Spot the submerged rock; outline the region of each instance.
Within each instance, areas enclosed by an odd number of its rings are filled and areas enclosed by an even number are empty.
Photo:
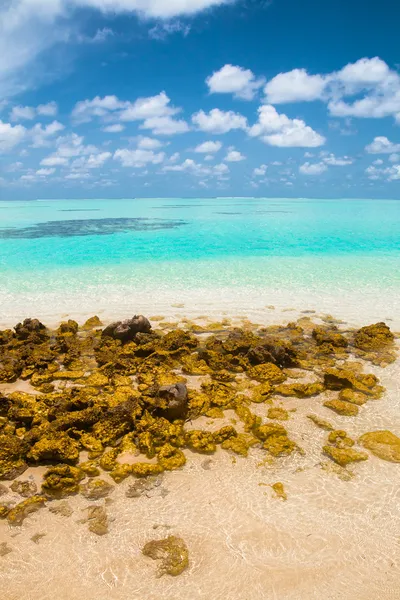
[[[151,330],[151,325],[149,320],[142,315],[139,315],[127,320],[115,322],[109,325],[103,330],[102,335],[104,337],[111,337],[124,343],[135,340],[136,333],[149,333]]]
[[[369,432],[362,435],[359,439],[359,443],[369,450],[375,455],[380,458],[387,461],[398,463],[400,462],[400,438],[388,430],[381,430],[379,431]]]
[[[314,414],[310,414],[306,416],[316,425],[320,428],[325,430],[328,431],[334,430],[334,426],[332,425],[327,421]]]
[[[59,465],[50,468],[45,474],[42,486],[42,492],[52,497],[61,498],[72,494],[76,494],[79,490],[79,482],[83,479],[85,475],[79,468],[68,465]]]
[[[344,416],[356,416],[359,411],[358,406],[349,402],[338,399],[329,400],[325,402],[324,401],[324,405],[337,413]]]
[[[170,536],[165,539],[150,541],[142,548],[142,553],[154,560],[159,560],[161,561],[158,573],[159,576],[166,574],[174,576],[180,575],[189,565],[189,553],[186,544],[182,538],[175,536]]]
[[[34,496],[18,504],[13,508],[9,512],[7,516],[8,522],[12,525],[17,526],[22,525],[23,521],[31,514],[37,511],[44,506],[45,506],[46,498],[42,496]]]
[[[60,502],[55,504],[51,504],[49,507],[49,511],[53,513],[54,514],[65,517],[69,517],[73,514],[73,510],[67,501],[62,501]]]
[[[37,492],[37,487],[36,483],[32,481],[27,480],[25,481],[15,481],[11,484],[10,488],[13,492],[17,493],[23,497],[28,498],[36,494]]]
[[[114,490],[114,486],[101,479],[92,479],[87,483],[80,486],[80,492],[85,498],[95,500],[106,497]]]
[[[333,446],[324,446],[323,449],[324,453],[336,463],[343,467],[353,462],[363,461],[368,459],[368,455],[365,453],[357,451],[352,448],[340,448]]]
[[[92,506],[87,509],[89,510],[88,514],[89,530],[97,535],[102,536],[108,533],[109,529],[108,528],[109,525],[107,513],[104,507],[100,506]]]
[[[287,495],[284,489],[284,485],[280,482],[277,482],[271,485],[271,486],[278,498],[280,498],[285,501],[287,500]]]

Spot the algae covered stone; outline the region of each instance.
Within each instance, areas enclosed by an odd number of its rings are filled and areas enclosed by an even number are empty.
[[[32,481],[27,480],[25,481],[15,481],[11,484],[10,489],[14,492],[22,496],[22,497],[29,498],[37,493],[37,487],[36,483]]]
[[[284,485],[280,482],[277,482],[271,485],[271,486],[278,498],[280,498],[285,501],[287,500],[287,495],[284,489]]]
[[[379,350],[393,343],[394,337],[388,326],[384,322],[380,322],[373,325],[363,327],[357,331],[354,337],[354,343],[356,347],[367,352]]]
[[[398,463],[400,462],[400,438],[388,430],[381,430],[379,431],[369,432],[362,435],[359,439],[359,443],[369,450],[375,455],[380,458],[387,461]]]
[[[328,401],[324,402],[324,405],[337,413],[344,416],[356,416],[359,410],[357,405],[353,404],[349,402],[338,399],[328,400]]]
[[[68,465],[57,465],[48,469],[44,476],[44,480],[42,486],[42,492],[50,496],[61,498],[79,492],[79,482],[86,476],[79,468]]]
[[[363,461],[368,459],[368,455],[366,453],[357,451],[350,447],[344,448],[340,448],[333,446],[324,446],[323,449],[324,453],[336,463],[343,467],[353,462]]]
[[[7,518],[9,523],[16,526],[22,525],[23,521],[31,514],[37,511],[44,506],[45,506],[46,498],[42,496],[34,496],[18,504],[8,512]]]
[[[161,560],[158,573],[159,576],[166,574],[174,576],[180,575],[189,566],[189,553],[186,544],[182,538],[175,536],[170,536],[164,539],[151,541],[145,544],[142,550],[142,553],[154,560]]]

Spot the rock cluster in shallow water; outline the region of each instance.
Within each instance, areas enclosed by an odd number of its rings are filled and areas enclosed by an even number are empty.
[[[394,336],[383,322],[354,331],[340,331],[332,324],[317,326],[307,318],[282,326],[259,328],[250,324],[240,328],[224,323],[206,328],[187,323],[185,327],[153,331],[149,319],[139,315],[125,321],[113,323],[102,330],[99,317],[92,317],[81,327],[73,320],[65,321],[55,330],[47,329],[38,319],[27,319],[11,330],[0,331],[0,385],[24,380],[27,391],[0,392],[0,480],[15,480],[30,466],[47,465],[40,493],[28,482],[15,482],[14,490],[27,499],[13,507],[0,505],[0,515],[19,525],[26,516],[49,501],[81,492],[88,499],[105,498],[113,487],[98,476],[106,471],[117,484],[128,478],[155,478],[163,472],[184,467],[188,456],[186,450],[212,455],[218,448],[245,457],[254,446],[276,460],[300,450],[285,426],[276,421],[290,421],[290,413],[274,401],[285,402],[285,398],[315,399],[315,405],[353,419],[369,400],[381,397],[384,391],[375,375],[364,373],[362,361],[384,366],[395,360]],[[321,452],[341,466],[368,458],[366,452],[353,448],[354,441],[319,416],[310,414],[309,418],[319,427],[331,432]],[[390,432],[365,432],[359,441],[363,447],[382,459],[399,462],[400,439]],[[227,409],[234,411],[240,426],[225,425],[212,433],[196,425],[196,419],[203,416],[215,419],[222,418]],[[91,528],[106,532],[108,525],[106,515],[93,516]],[[252,412],[252,403],[268,403],[264,419]],[[311,381],[296,381],[305,374]]]

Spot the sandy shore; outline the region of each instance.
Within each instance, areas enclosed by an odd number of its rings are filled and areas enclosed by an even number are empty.
[[[337,415],[322,406],[324,397],[303,399],[282,399],[282,407],[294,410],[286,424],[291,437],[305,452],[265,462],[265,453],[254,447],[246,459],[221,450],[209,457],[186,450],[187,462],[182,470],[164,473],[160,484],[138,498],[125,497],[131,480],[120,483],[107,500],[89,501],[80,496],[67,498],[73,513],[69,518],[54,514],[46,508],[29,517],[21,527],[11,527],[0,520],[0,545],[11,551],[0,557],[0,593],[5,600],[108,600],[260,600],[357,600],[400,600],[400,506],[399,465],[372,457],[347,469],[349,476],[320,454],[327,434],[305,417],[311,412],[330,421],[336,429],[344,429],[354,438],[369,430],[388,429],[400,437],[400,364],[399,360],[384,369],[368,365],[367,371],[376,374],[386,388],[384,396],[361,407],[357,419]],[[200,308],[181,297],[181,301],[147,306],[146,314],[177,321],[203,313],[213,318],[235,315],[238,325],[243,315],[263,324],[292,321],[313,308],[297,303],[297,310],[290,306],[261,306],[264,298],[241,310],[228,299],[222,310],[210,310],[207,302]],[[144,543],[169,535],[180,535],[189,547],[190,568],[178,577],[156,577],[156,564],[140,552]],[[101,537],[89,532],[87,523],[83,523],[89,504],[105,506],[109,520],[109,533]],[[378,318],[379,307],[363,307],[362,314],[344,304],[337,317],[363,325]],[[194,423],[204,429],[217,430],[232,417],[227,410],[224,419],[201,418]],[[80,322],[95,312],[102,318],[116,316],[113,311],[57,314],[49,309],[54,318],[78,317]],[[278,497],[270,486],[279,481],[285,485],[287,501]],[[253,404],[251,411],[265,417],[266,406]],[[317,314],[306,314],[318,322],[325,308],[320,306]],[[118,317],[129,314],[127,304]],[[10,386],[2,385],[0,391],[10,391]],[[135,302],[135,313],[143,306]],[[44,534],[40,539],[31,540],[37,534]],[[37,476],[31,469],[26,475]],[[103,478],[114,484],[107,474]]]

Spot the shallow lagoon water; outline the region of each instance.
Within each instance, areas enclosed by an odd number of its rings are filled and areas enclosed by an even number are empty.
[[[86,314],[100,311],[107,317],[139,310],[166,311],[172,303],[184,302],[189,313],[212,306],[214,311],[223,305],[231,315],[246,310],[261,310],[267,305],[334,311],[342,304],[343,315],[351,317],[357,304],[364,317],[395,318],[400,280],[400,202],[393,200],[335,200],[230,198],[218,199],[158,199],[0,202],[0,294],[2,322],[24,316],[27,307],[38,315],[54,320],[63,313]]]

